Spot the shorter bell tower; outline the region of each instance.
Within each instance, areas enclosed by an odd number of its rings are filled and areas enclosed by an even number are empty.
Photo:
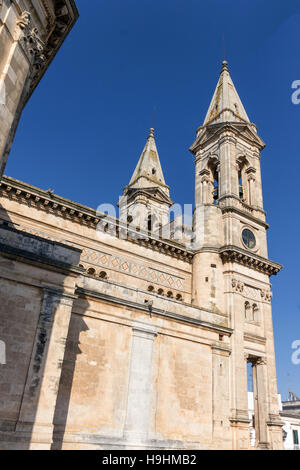
[[[120,220],[132,224],[133,227],[143,230],[159,233],[162,227],[169,222],[169,211],[170,207],[173,203],[169,196],[170,192],[169,188],[166,184],[161,166],[154,136],[154,129],[151,128],[144,148],[131,179],[129,183],[124,189],[123,194],[119,201],[120,215]]]

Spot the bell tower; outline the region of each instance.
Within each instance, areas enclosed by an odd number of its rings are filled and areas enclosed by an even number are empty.
[[[165,181],[156,145],[153,128],[151,128],[144,148],[129,183],[124,189],[123,194],[119,201],[120,215],[120,219],[124,222],[129,222],[133,226],[143,230],[154,232],[159,232],[169,221],[169,211],[170,207],[173,203],[170,198],[170,190]]]
[[[281,266],[268,259],[266,231],[268,227],[263,207],[260,154],[265,145],[257,133],[257,128],[249,119],[230,76],[227,62],[223,61],[220,76],[203,125],[198,128],[196,138],[190,149],[195,158],[195,211],[194,215],[195,253],[193,260],[193,304],[224,316],[232,330],[231,343],[232,351],[228,364],[230,409],[228,413],[235,449],[250,447],[247,376],[247,362],[252,366],[255,407],[256,448],[280,448],[282,444],[278,406],[271,306],[270,276],[279,272]],[[222,429],[218,426],[227,412],[223,408],[214,428],[216,433],[222,435]]]

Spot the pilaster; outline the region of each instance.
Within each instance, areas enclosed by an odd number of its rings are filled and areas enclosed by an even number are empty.
[[[133,324],[132,335],[132,340],[131,355],[129,373],[129,379],[128,394],[126,418],[124,432],[124,438],[130,445],[139,444],[147,439],[149,429],[150,407],[152,388],[152,367],[154,340],[157,335],[157,330],[149,325],[139,324]]]
[[[53,419],[61,372],[61,366],[63,360],[73,301],[77,297],[52,288],[44,287],[44,296],[39,319],[28,373],[18,421],[16,427],[16,434],[23,441],[28,443],[30,449],[50,449],[52,441],[53,425]]]

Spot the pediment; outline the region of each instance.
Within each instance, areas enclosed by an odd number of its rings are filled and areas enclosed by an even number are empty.
[[[252,124],[232,122],[224,122],[226,123],[214,124],[207,126],[203,126],[200,130],[196,139],[192,145],[189,150],[194,154],[196,153],[199,148],[203,148],[209,142],[220,138],[220,134],[226,130],[230,130],[241,138],[246,140],[259,147],[259,149],[263,149],[265,147],[265,143],[262,140],[252,128]]]

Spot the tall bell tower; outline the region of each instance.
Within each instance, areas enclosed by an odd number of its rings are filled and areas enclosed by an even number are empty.
[[[232,330],[231,343],[231,354],[228,360],[228,405],[221,405],[214,423],[214,433],[220,437],[224,431],[224,423],[228,414],[228,426],[232,433],[233,449],[249,448],[249,426],[247,372],[247,363],[252,365],[253,387],[255,402],[255,418],[256,448],[281,448],[282,442],[278,405],[271,305],[270,276],[279,272],[281,266],[268,259],[266,231],[268,227],[263,207],[260,154],[265,145],[257,133],[257,128],[249,119],[230,76],[228,65],[224,60],[216,88],[203,124],[197,131],[196,139],[190,149],[195,157],[195,213],[194,217],[195,253],[193,260],[193,303],[224,316]]]

